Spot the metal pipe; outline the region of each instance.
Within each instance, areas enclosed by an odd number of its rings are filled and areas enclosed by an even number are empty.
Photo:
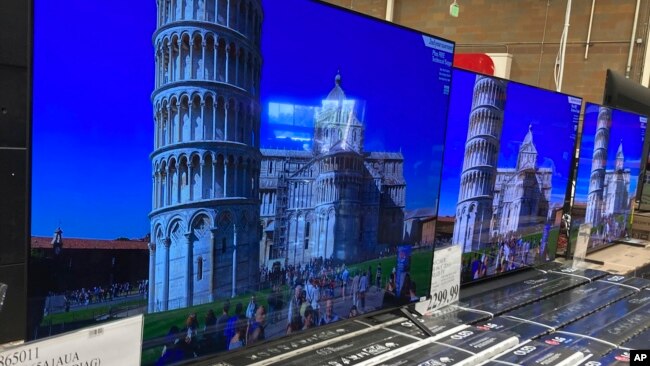
[[[646,87],[650,87],[650,43],[649,45],[650,39],[650,26],[649,26],[645,41],[645,52],[643,70],[641,81],[641,84]]]
[[[541,74],[541,67],[543,58],[544,50],[544,45],[547,26],[549,7],[550,9],[550,0],[547,0],[547,4],[546,8],[544,25],[543,32],[542,40],[541,41],[540,54],[538,66],[538,72],[536,85],[540,86],[539,85]]]
[[[637,0],[636,3],[635,13],[632,32],[630,40],[630,44],[627,63],[626,68],[625,77],[628,78],[630,73],[633,53],[636,35],[637,26],[640,4],[640,0]]]
[[[558,78],[557,91],[561,93],[562,87],[563,75],[564,71],[565,55],[567,41],[568,37],[569,23],[571,10],[572,0],[567,0],[567,7],[565,17],[565,22],[562,40],[561,41],[561,51],[559,69],[559,74]]]
[[[592,4],[588,29],[586,44],[584,59],[587,60],[588,58],[588,53],[590,45],[590,39],[592,27],[594,13],[595,5],[595,1],[597,0],[592,0]]]
[[[468,47],[491,46],[495,46],[503,47],[507,46],[524,45],[539,45],[543,42],[539,41],[520,41],[516,42],[498,42],[476,43],[457,43],[456,47]],[[590,44],[628,44],[630,40],[606,40],[604,41],[591,41]],[[584,45],[584,41],[573,41],[571,42],[566,42],[567,45]],[[544,42],[545,45],[560,45],[562,42]]]
[[[391,22],[393,21],[394,11],[394,0],[387,0],[386,13],[386,20]]]

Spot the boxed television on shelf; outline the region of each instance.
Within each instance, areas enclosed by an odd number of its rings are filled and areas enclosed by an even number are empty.
[[[581,361],[584,357],[583,353],[565,348],[561,349],[536,341],[523,343],[516,348],[494,359],[494,365],[506,364],[509,365],[551,365],[555,366],[566,365],[566,366],[573,365]]]
[[[532,273],[524,278],[514,281],[510,280],[500,286],[489,286],[486,290],[466,296],[461,295],[459,305],[470,310],[479,311],[495,316],[503,314],[536,302],[551,297],[564,296],[559,294],[570,289],[580,289],[582,285],[606,276],[606,272],[596,270],[567,267],[562,267],[555,270],[543,271],[536,275]],[[626,280],[625,276],[620,278]]]
[[[623,283],[612,282],[605,280],[596,280],[557,294],[547,298],[505,313],[504,316],[516,319],[526,320],[555,329],[559,328],[584,317],[615,302],[639,292],[642,289]]]
[[[650,329],[648,329],[636,335],[621,345],[619,348],[624,349],[634,350],[641,349],[647,349],[650,344]]]
[[[616,302],[609,306],[562,328],[559,330],[576,335],[588,336],[617,347],[650,327],[650,290],[642,290],[638,293]]]
[[[622,350],[615,350],[603,357],[596,357],[592,356],[582,362],[579,366],[606,366],[604,365],[613,366],[626,366],[630,365],[630,352]]]
[[[637,114],[589,103],[585,107],[584,119],[576,181],[576,188],[572,210],[571,241],[577,242],[579,226],[586,224],[589,231],[587,252],[597,250],[612,244],[617,240],[628,237],[633,213],[637,183],[639,179],[647,121],[647,117]]]
[[[429,293],[436,218],[454,43],[315,1],[218,1],[183,0],[152,3],[114,2],[71,7],[64,1],[36,0],[33,104],[32,277],[44,280],[31,282],[35,314],[41,314],[31,336],[40,337],[113,318],[145,312],[143,364],[226,351],[389,306],[407,303]],[[69,33],[80,37],[74,52],[52,52]],[[129,39],[114,53],[105,48],[117,39]],[[121,106],[109,114],[98,100]],[[102,17],[85,17],[90,11]]]
[[[463,282],[465,283],[553,260],[576,142],[577,128],[582,99],[459,69],[454,69],[445,147],[438,226],[438,240],[463,246]]]

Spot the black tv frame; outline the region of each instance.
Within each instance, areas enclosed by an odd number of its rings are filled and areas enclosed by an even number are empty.
[[[650,116],[650,89],[638,83],[611,69],[607,69],[602,104],[605,106],[637,113],[647,117]],[[643,188],[646,184],[637,184],[636,195],[636,200],[639,204],[639,211],[650,211],[650,202],[645,202],[646,207],[643,208],[642,196]],[[649,141],[650,135],[647,128],[642,156],[647,160],[650,149],[650,143]],[[640,179],[645,176],[647,168],[647,162],[641,164]],[[641,182],[645,182],[644,178]]]

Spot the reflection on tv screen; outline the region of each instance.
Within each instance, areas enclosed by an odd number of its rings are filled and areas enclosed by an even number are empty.
[[[466,282],[500,274],[537,263],[553,259],[575,143],[581,99],[454,68],[445,151],[439,215],[438,239],[440,244],[462,245],[463,249],[463,263],[462,280]]]
[[[41,318],[33,333],[41,337],[116,318],[145,313],[143,364],[168,363],[238,348],[379,309],[416,300],[429,292],[444,139],[454,43],[312,1],[177,0],[154,3],[121,1],[70,7],[69,1],[39,1],[35,9],[32,246],[33,275],[45,279],[32,287],[35,307]],[[51,53],[65,33],[79,35],[75,51]],[[86,14],[101,14],[88,24]],[[116,39],[128,40],[113,48]]]
[[[633,113],[594,104],[586,103],[577,175],[575,196],[572,210],[571,241],[576,242],[580,225],[589,224],[591,232],[587,245],[587,251],[597,250],[629,235],[636,190],[641,168],[647,117]]]

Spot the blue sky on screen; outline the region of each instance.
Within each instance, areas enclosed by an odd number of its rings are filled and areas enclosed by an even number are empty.
[[[154,51],[152,43],[156,16],[155,2],[118,0],[107,2],[37,0],[35,6],[33,109],[33,147],[32,234],[49,236],[60,225],[68,237],[103,238],[142,237],[149,232],[148,214],[151,209],[152,170],[149,156],[153,148],[153,113],[151,98],[154,86]],[[404,157],[407,209],[434,206],[437,197],[447,105],[444,82],[439,79],[440,64],[432,62],[432,48],[425,47],[421,34],[305,0],[265,1],[262,37],[263,70],[260,89],[262,108],[262,147],[286,147],[284,140],[269,140],[275,126],[269,124],[268,103],[282,103],[317,107],[333,87],[335,74],[340,70],[343,88],[349,98],[362,100],[365,105],[366,151],[402,151]],[[446,58],[450,64],[453,56],[447,53]]]

